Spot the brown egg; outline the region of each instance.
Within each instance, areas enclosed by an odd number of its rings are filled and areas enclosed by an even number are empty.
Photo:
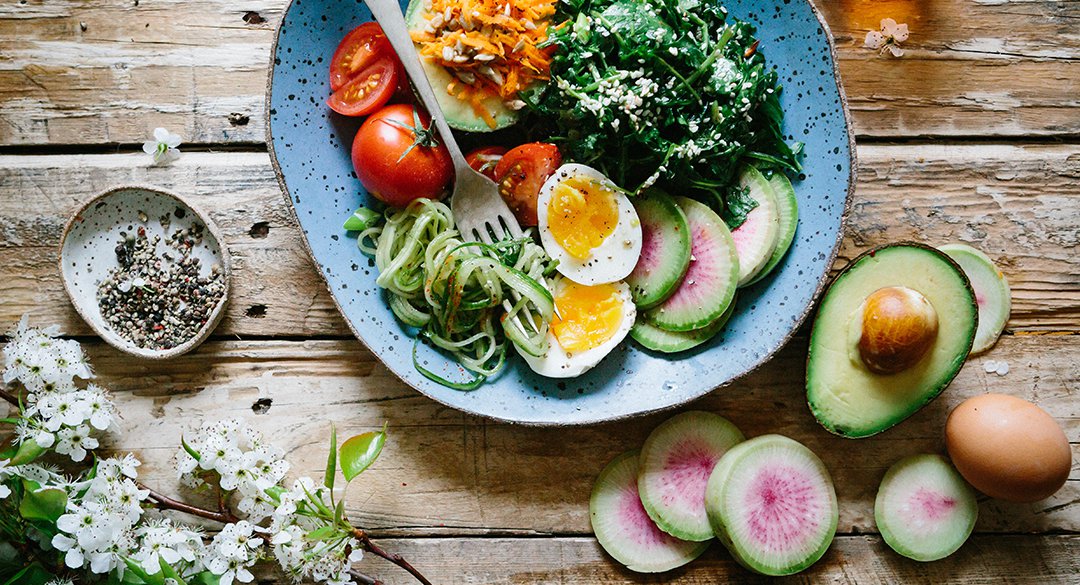
[[[1063,430],[1049,414],[1031,402],[1008,395],[988,394],[967,399],[952,411],[946,423],[946,447],[955,467],[972,486],[991,497],[1014,502],[1034,502],[1052,495],[1065,483],[1071,468],[1071,450]]]
[[[861,333],[858,344],[859,354],[867,369],[878,374],[894,374],[909,368],[920,360],[933,344],[938,332],[938,317],[932,304],[919,292],[905,287],[885,287],[871,293],[862,304]]]

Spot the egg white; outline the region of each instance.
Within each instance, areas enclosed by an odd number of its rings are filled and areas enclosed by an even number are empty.
[[[636,320],[636,307],[633,302],[629,286],[623,282],[612,283],[622,303],[622,319],[612,337],[596,347],[581,352],[569,352],[562,347],[552,331],[548,331],[548,350],[541,356],[532,356],[518,348],[518,352],[525,360],[533,371],[540,375],[551,378],[567,378],[579,376],[593,367],[612,351],[628,334]],[[560,279],[552,286],[556,299],[567,284],[566,279]]]
[[[617,189],[614,194],[618,208],[617,223],[612,233],[583,260],[574,257],[557,242],[551,233],[548,212],[548,208],[556,186],[573,177],[584,177],[598,182],[611,183],[602,173],[585,165],[569,163],[561,166],[542,186],[537,201],[538,229],[543,247],[550,257],[558,261],[556,271],[577,283],[587,285],[610,283],[622,280],[632,272],[638,261],[642,246],[642,230],[637,213],[627,196]]]

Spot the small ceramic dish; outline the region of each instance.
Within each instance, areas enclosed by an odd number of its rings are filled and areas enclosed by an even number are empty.
[[[206,339],[222,317],[227,300],[231,269],[231,259],[217,226],[202,212],[179,196],[156,187],[139,185],[125,185],[111,188],[90,200],[77,211],[65,227],[60,247],[59,266],[65,289],[78,313],[103,340],[120,350],[142,358],[163,359],[181,355],[193,349]],[[165,243],[177,230],[190,228],[197,222],[205,226],[200,241],[191,247],[189,257],[199,260],[199,277],[207,277],[215,264],[220,268],[223,285],[221,296],[208,314],[205,322],[194,335],[176,345],[162,350],[143,347],[119,334],[102,314],[98,299],[99,285],[115,270],[120,268],[118,249],[126,235],[137,234],[142,227],[148,239],[162,236],[155,249],[158,256],[172,251]]]

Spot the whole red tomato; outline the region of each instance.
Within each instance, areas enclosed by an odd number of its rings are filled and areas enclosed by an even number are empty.
[[[383,108],[369,117],[359,129],[353,143],[351,157],[357,176],[365,189],[375,197],[393,207],[404,207],[417,198],[439,199],[444,196],[453,177],[453,166],[445,146],[441,144],[427,114],[416,110],[412,105],[394,104]]]

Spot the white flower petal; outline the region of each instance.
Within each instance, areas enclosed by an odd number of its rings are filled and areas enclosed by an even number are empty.
[[[897,22],[891,18],[883,18],[880,22],[881,31],[887,36],[894,36],[895,31],[897,26]]]
[[[902,57],[904,54],[904,50],[897,45],[893,44],[887,45],[887,50],[895,57]]]
[[[902,42],[906,41],[909,37],[909,32],[907,24],[899,24],[895,29],[892,36],[894,37],[895,42]]]
[[[77,547],[73,547],[68,550],[65,556],[65,564],[70,568],[81,568],[84,563],[84,557],[81,550]]]
[[[865,38],[864,47],[872,49],[880,49],[884,46],[886,39],[882,33],[878,31],[869,31]]]
[[[143,149],[144,153],[153,155],[157,149],[157,141],[145,141],[143,144]]]
[[[154,129],[153,133],[154,139],[158,142],[166,142],[170,135],[169,131],[163,127],[159,127]],[[885,21],[882,21],[883,26]]]

